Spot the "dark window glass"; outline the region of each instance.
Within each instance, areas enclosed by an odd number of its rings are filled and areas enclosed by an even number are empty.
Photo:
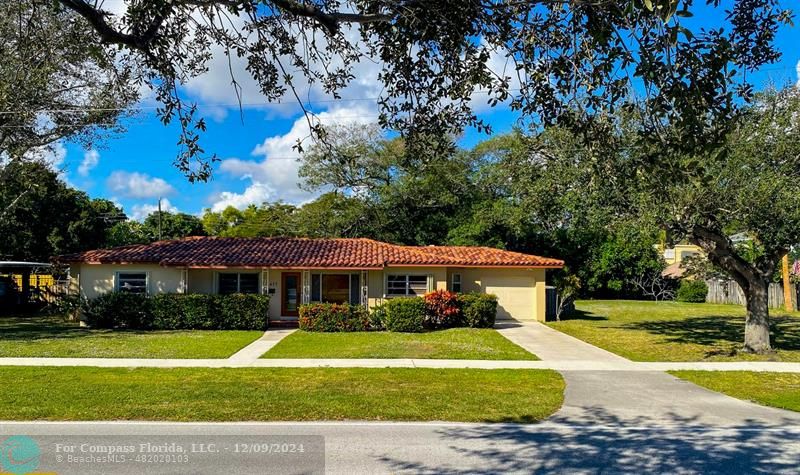
[[[329,303],[347,303],[349,300],[349,275],[345,274],[340,274],[336,275],[322,275],[322,301]]]
[[[311,274],[311,301],[316,302],[321,302],[321,274]]]
[[[258,274],[250,273],[243,273],[239,275],[239,293],[248,294],[254,294],[259,293],[258,284]]]
[[[357,274],[350,274],[350,303],[354,305],[360,304],[360,290],[360,276]]]
[[[237,293],[238,289],[238,273],[220,273],[219,278],[218,293],[224,295],[230,294]]]
[[[408,275],[408,295],[423,295],[428,291],[427,276],[423,275]]]

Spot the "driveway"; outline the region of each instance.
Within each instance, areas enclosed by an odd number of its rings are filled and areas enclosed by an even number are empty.
[[[543,361],[570,360],[575,368],[594,366],[608,368],[610,371],[559,369],[567,384],[563,408],[550,419],[559,423],[574,425],[623,425],[627,427],[675,426],[688,427],[781,427],[785,425],[800,425],[800,413],[761,406],[710,391],[662,372],[636,370],[637,364],[539,323],[500,323],[495,327],[508,339],[540,357]]]

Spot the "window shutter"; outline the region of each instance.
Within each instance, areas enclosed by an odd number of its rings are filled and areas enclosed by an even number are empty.
[[[428,273],[427,278],[427,291],[431,293],[434,289],[435,282],[434,281],[434,275]]]

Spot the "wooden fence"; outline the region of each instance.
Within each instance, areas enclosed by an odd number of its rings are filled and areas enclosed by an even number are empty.
[[[739,285],[735,281],[713,280],[714,279],[705,281],[708,287],[708,293],[706,297],[706,302],[711,303],[732,304],[745,305],[745,299],[744,294]],[[784,299],[782,283],[770,283],[769,288],[769,306],[773,308],[784,308]],[[792,295],[797,296],[797,289],[795,285],[791,283]],[[798,300],[796,296],[793,300],[793,307],[796,311]]]

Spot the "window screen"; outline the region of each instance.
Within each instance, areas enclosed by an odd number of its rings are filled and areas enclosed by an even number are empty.
[[[118,291],[142,294],[147,293],[147,274],[143,272],[141,273],[127,273],[118,273]]]

